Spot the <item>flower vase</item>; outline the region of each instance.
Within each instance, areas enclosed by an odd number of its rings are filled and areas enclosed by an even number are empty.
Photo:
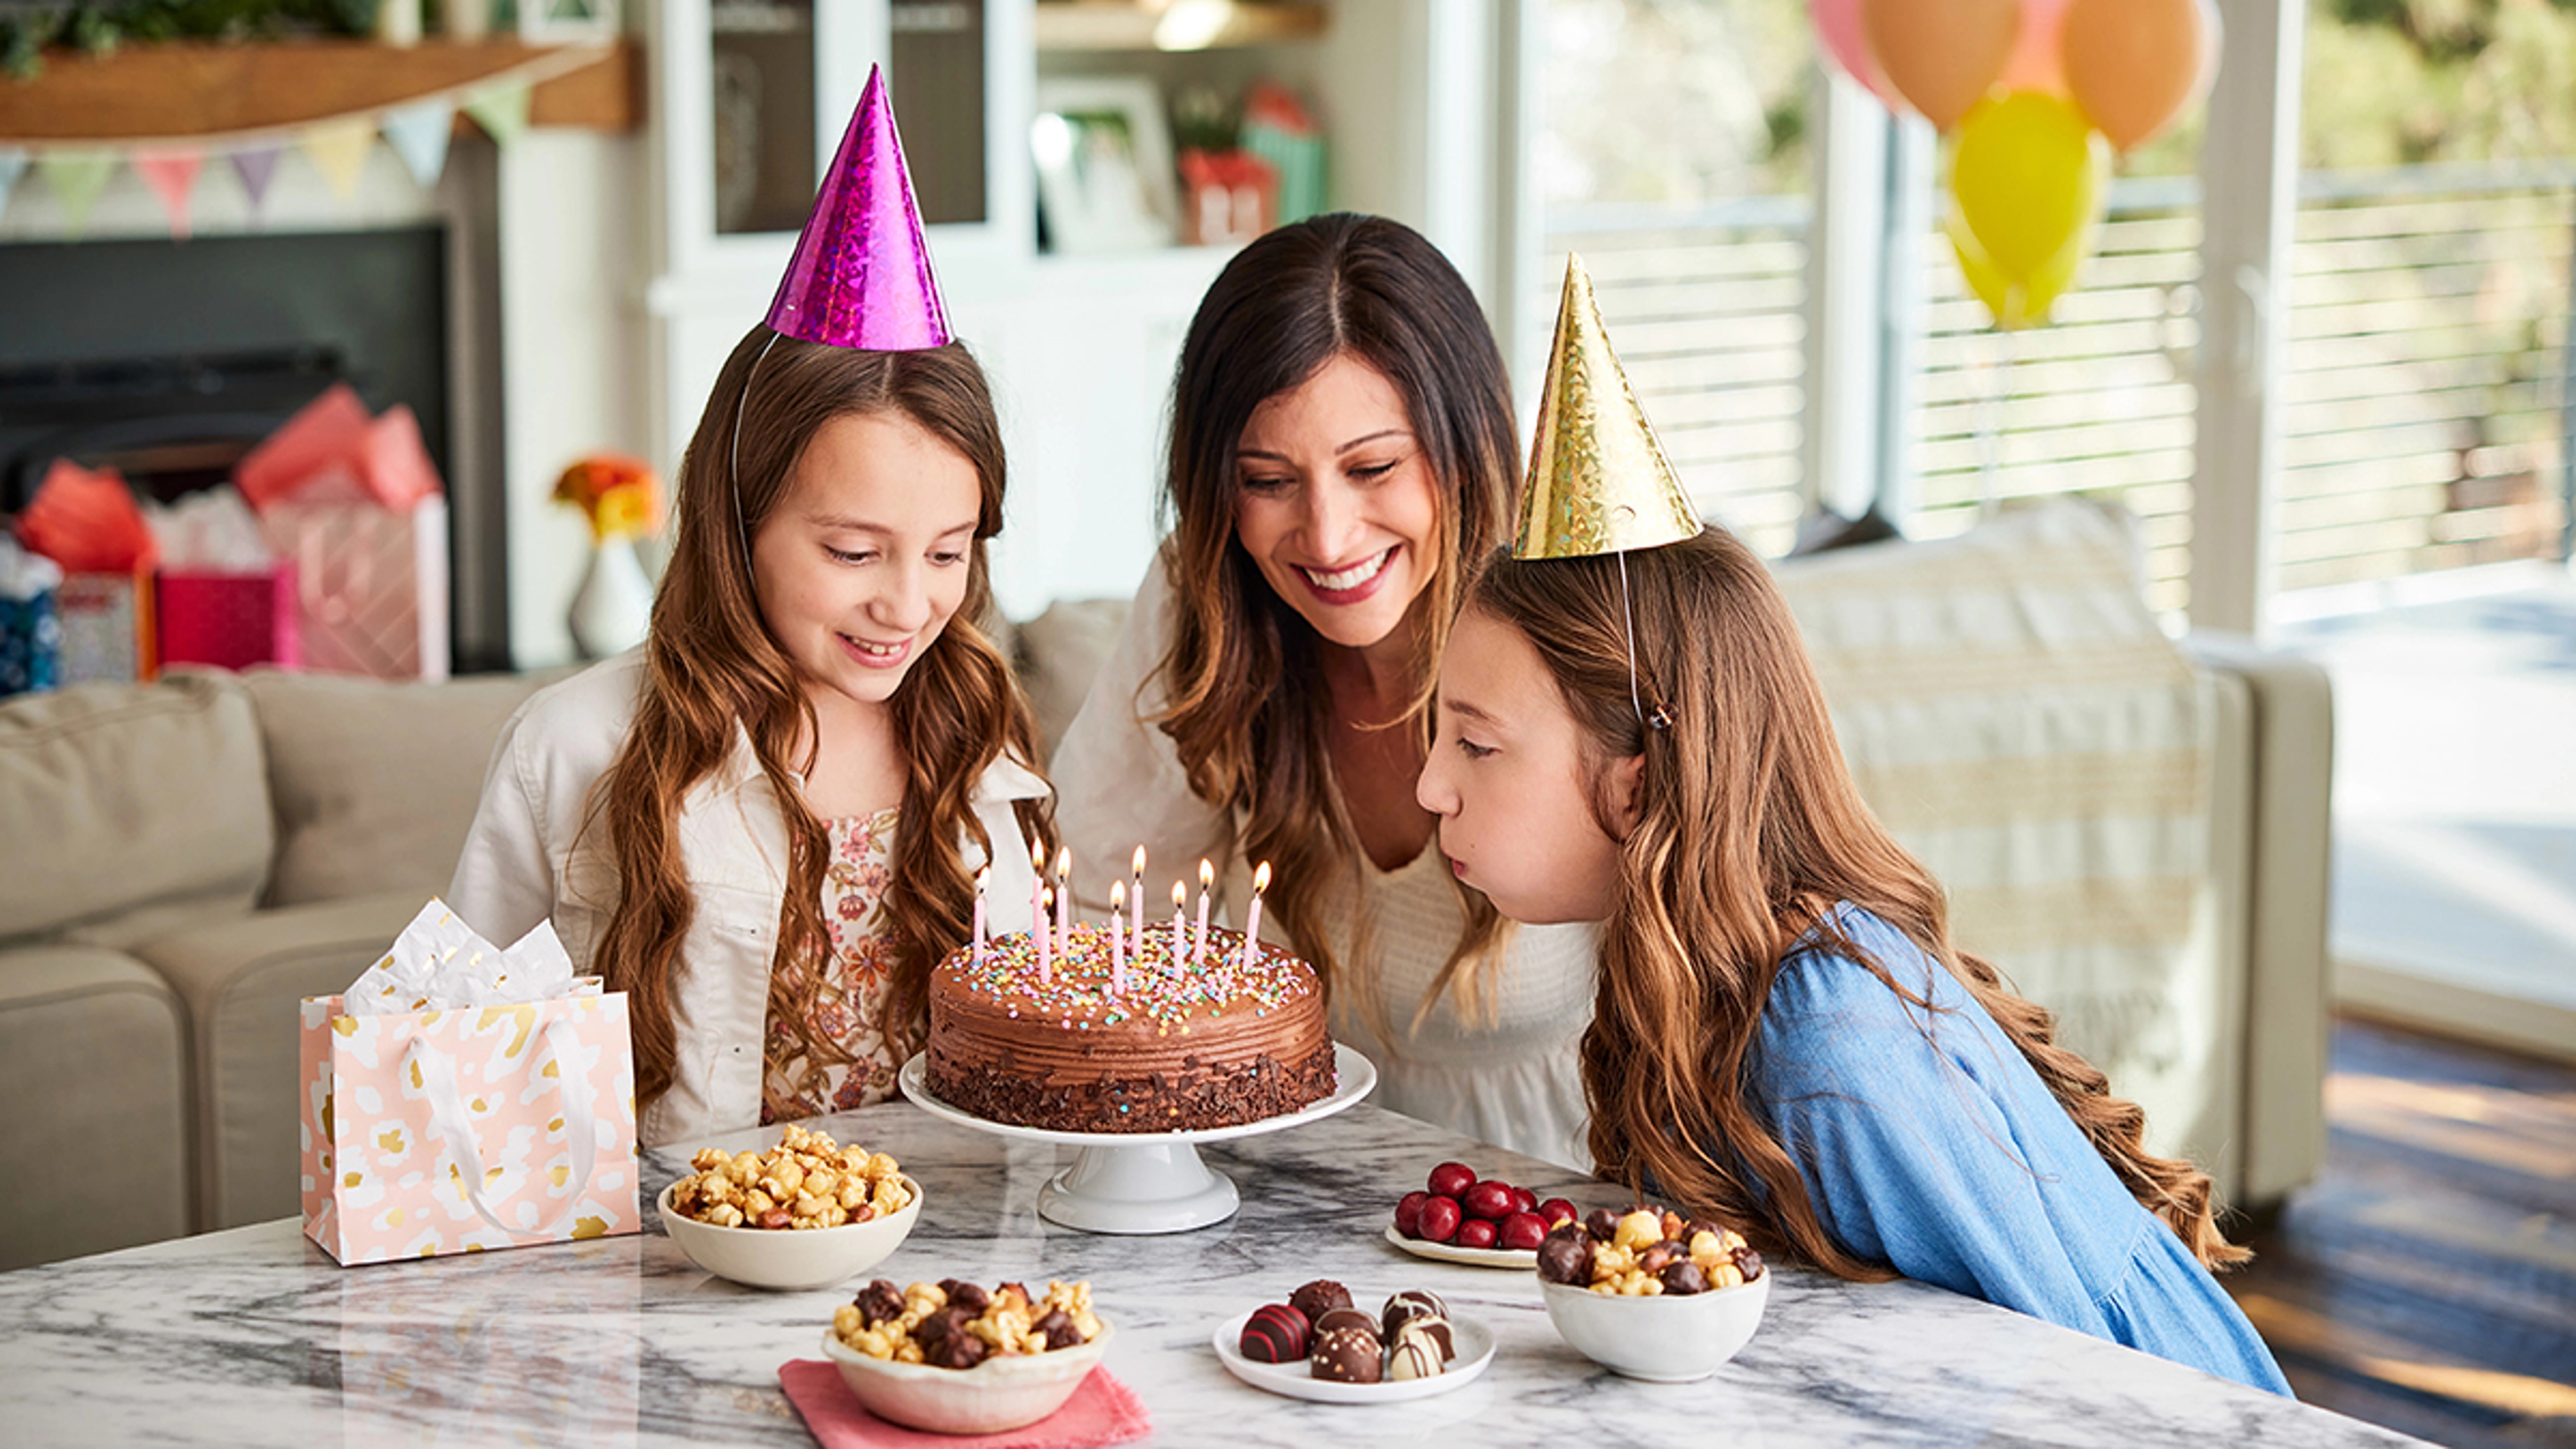
[[[618,537],[596,541],[583,577],[569,608],[568,625],[577,649],[585,659],[603,659],[643,643],[648,632],[654,591],[629,538]]]

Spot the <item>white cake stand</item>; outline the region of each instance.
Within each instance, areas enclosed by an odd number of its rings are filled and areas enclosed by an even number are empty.
[[[1223,1221],[1235,1213],[1240,1199],[1233,1183],[1201,1162],[1195,1144],[1271,1133],[1329,1117],[1364,1099],[1377,1083],[1374,1065],[1350,1047],[1336,1043],[1337,1089],[1329,1096],[1299,1111],[1253,1122],[1206,1129],[1127,1134],[1060,1131],[995,1122],[964,1111],[933,1096],[926,1086],[926,1054],[917,1054],[902,1067],[899,1078],[905,1097],[925,1111],[946,1121],[1013,1139],[1072,1145],[1081,1148],[1072,1165],[1055,1176],[1038,1194],[1040,1216],[1062,1226],[1100,1234],[1145,1235],[1183,1232]]]

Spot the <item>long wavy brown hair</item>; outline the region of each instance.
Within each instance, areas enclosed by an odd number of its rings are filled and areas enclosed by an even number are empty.
[[[970,804],[982,771],[1003,755],[1034,760],[1032,715],[1003,658],[976,623],[991,606],[985,543],[1002,525],[1006,465],[985,376],[962,344],[911,352],[876,352],[803,343],[759,328],[744,336],[722,368],[679,469],[675,545],[652,611],[645,684],[623,746],[591,797],[588,822],[606,827],[620,893],[595,957],[610,990],[628,992],[639,1109],[671,1087],[677,1062],[673,983],[695,906],[676,824],[689,791],[722,763],[745,732],[788,826],[786,889],[768,995],[770,1021],[785,1024],[810,1062],[851,1062],[851,1050],[815,1028],[812,1008],[828,940],[820,897],[831,846],[792,776],[810,767],[816,719],[794,666],[762,624],[745,547],[784,496],[800,456],[824,423],[848,414],[898,413],[955,448],[976,471],[981,500],[966,591],[958,611],[890,697],[893,727],[908,756],[887,888],[879,904],[893,962],[875,1026],[900,1055],[921,1037],[929,968],[968,936],[973,886],[958,846],[962,833],[992,851],[1026,847],[988,839]],[[1053,819],[1043,802],[1020,802],[1021,828],[1053,849]]]
[[[1522,562],[1498,556],[1475,579],[1467,606],[1515,628],[1535,649],[1590,743],[1593,812],[1619,846],[1619,887],[1601,938],[1595,1015],[1580,1048],[1597,1171],[1642,1192],[1648,1180],[1696,1210],[1742,1224],[1759,1245],[1790,1251],[1845,1279],[1886,1279],[1889,1268],[1850,1255],[1825,1232],[1791,1158],[1746,1102],[1748,1051],[1782,960],[1802,939],[1857,961],[1919,1010],[1929,1005],[1837,929],[1833,908],[1846,900],[1879,916],[1949,970],[2004,1031],[2118,1177],[2208,1267],[2230,1266],[2249,1257],[2215,1226],[2210,1178],[2191,1163],[2148,1153],[2141,1108],[2110,1095],[2105,1074],[2055,1040],[2052,1014],[2007,987],[1993,965],[1953,943],[1938,882],[1878,824],[1851,781],[1797,626],[1762,563],[1733,535],[1712,528],[1693,540],[1627,555],[1639,701],[1671,710],[1671,728],[1646,729],[1632,700],[1618,557]],[[1644,756],[1632,799],[1608,799],[1609,763]]]
[[[1171,532],[1166,561],[1176,592],[1172,637],[1159,671],[1167,701],[1159,716],[1197,795],[1242,816],[1243,854],[1275,864],[1267,908],[1330,990],[1352,971],[1370,971],[1364,946],[1342,963],[1326,935],[1324,905],[1337,881],[1356,881],[1361,852],[1328,757],[1332,702],[1313,627],[1272,589],[1237,539],[1238,444],[1259,404],[1304,382],[1335,357],[1351,356],[1383,374],[1406,400],[1409,423],[1435,478],[1440,526],[1430,583],[1415,606],[1421,635],[1409,700],[1396,718],[1362,723],[1430,736],[1429,700],[1467,567],[1500,538],[1520,462],[1506,370],[1489,326],[1464,280],[1430,242],[1396,221],[1344,213],[1317,217],[1272,231],[1235,256],[1205,296],[1190,327],[1176,372],[1164,506]],[[1469,1009],[1479,1009],[1503,924],[1482,898],[1465,896],[1471,924],[1421,1009],[1454,984]],[[1371,981],[1359,1001],[1391,1044]]]

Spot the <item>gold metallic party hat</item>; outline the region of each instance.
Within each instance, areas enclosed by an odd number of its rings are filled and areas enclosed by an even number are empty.
[[[1578,257],[1570,256],[1523,494],[1514,557],[1524,559],[1581,557],[1665,545],[1696,536],[1703,529],[1608,341],[1587,273]]]

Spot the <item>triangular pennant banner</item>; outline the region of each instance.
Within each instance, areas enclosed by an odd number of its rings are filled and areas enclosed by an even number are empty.
[[[520,139],[529,128],[530,88],[525,82],[515,82],[487,90],[467,100],[463,109],[500,146],[506,148]]]
[[[79,151],[48,151],[39,162],[39,169],[63,206],[67,233],[76,238],[83,232],[89,212],[117,164],[112,153]]]
[[[299,135],[297,144],[324,176],[336,196],[343,201],[353,198],[376,134],[376,127],[364,116],[327,121],[307,128]]]
[[[255,216],[260,210],[282,154],[282,148],[271,146],[232,153],[231,160],[248,199],[251,211]]]
[[[192,191],[203,162],[203,153],[192,149],[147,149],[134,152],[130,163],[160,199],[168,215],[171,233],[175,240],[186,240],[191,232]]]
[[[30,159],[25,151],[15,148],[0,148],[0,209],[4,209],[15,186],[30,164]]]
[[[443,170],[453,126],[454,108],[446,99],[431,99],[386,112],[380,129],[423,189],[434,188]]]

